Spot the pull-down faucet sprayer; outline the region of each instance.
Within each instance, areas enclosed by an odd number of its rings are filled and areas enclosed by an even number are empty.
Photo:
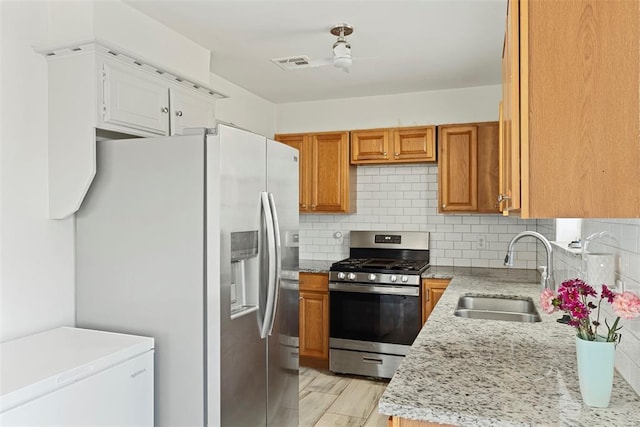
[[[504,261],[504,266],[513,267],[513,251],[515,243],[522,238],[529,236],[538,239],[545,247],[547,254],[547,266],[541,266],[541,284],[543,288],[547,288],[555,291],[555,282],[553,276],[552,247],[548,239],[541,234],[533,231],[523,231],[514,236],[508,245],[508,249]]]

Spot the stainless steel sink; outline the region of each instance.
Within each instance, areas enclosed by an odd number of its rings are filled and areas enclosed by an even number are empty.
[[[540,322],[541,318],[531,298],[518,297],[514,296],[490,295],[476,295],[468,294],[460,297],[454,312],[455,316],[467,318],[491,320],[500,320],[522,322]]]

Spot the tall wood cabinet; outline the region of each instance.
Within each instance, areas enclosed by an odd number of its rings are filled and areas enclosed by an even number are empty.
[[[356,203],[356,173],[355,166],[351,166],[349,160],[349,132],[325,132],[321,133],[281,134],[276,135],[275,139],[299,150],[299,208],[301,213],[349,213],[355,211]]]
[[[555,1],[509,0],[503,60],[503,77],[501,167],[500,191],[505,199],[501,206],[505,213],[515,212],[526,218],[584,217],[640,217],[640,139],[640,57],[637,53],[640,36],[640,11],[636,2],[588,0],[577,2]]]
[[[351,164],[376,164],[399,163],[429,162],[436,160],[435,139],[435,126],[422,126],[418,127],[393,128],[360,130],[351,131]]]
[[[497,202],[498,186],[498,159],[499,129],[498,122],[476,123],[438,126],[439,176],[438,208],[440,213],[458,213],[462,212],[491,213],[499,213]]]
[[[301,365],[319,368],[328,368],[329,364],[329,308],[328,275],[320,273],[300,273],[299,278],[299,338],[300,348],[299,352]]]

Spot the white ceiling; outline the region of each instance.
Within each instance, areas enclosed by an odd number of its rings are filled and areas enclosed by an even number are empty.
[[[506,13],[506,0],[390,0],[329,1],[307,0],[226,0],[125,0],[128,4],[188,37],[212,52],[212,72],[274,103],[292,102],[412,92],[498,84],[500,80],[500,65]],[[284,71],[269,60],[303,54],[315,59],[331,57],[335,37],[328,32],[331,25],[344,22],[354,26],[354,33],[346,39],[352,45],[353,64],[348,74],[332,66],[290,71]]]

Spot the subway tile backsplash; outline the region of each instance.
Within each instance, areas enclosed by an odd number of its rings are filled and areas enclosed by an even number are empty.
[[[591,253],[602,253],[613,254],[615,261],[615,276],[620,285],[615,291],[632,291],[640,295],[640,219],[584,219],[582,223],[582,241],[593,234],[607,232],[587,245],[587,251]],[[622,319],[622,339],[616,351],[615,367],[636,392],[640,394],[640,319],[629,321]],[[555,269],[558,285],[563,280],[578,277],[586,279],[581,254],[574,254],[559,250],[554,254]],[[612,324],[615,318],[609,304],[602,304],[608,323]],[[616,286],[608,283],[607,285]],[[591,284],[596,286],[600,284]]]
[[[339,260],[348,256],[349,244],[349,231],[354,230],[414,231],[430,231],[430,262],[434,265],[453,266],[492,267],[502,268],[508,242],[517,233],[524,230],[537,230],[536,220],[526,220],[498,215],[437,214],[438,169],[436,164],[409,165],[359,166],[357,170],[357,213],[348,215],[332,215],[306,214],[300,216],[300,257],[304,259],[321,260]],[[538,244],[531,238],[517,243],[514,267],[534,269],[538,266],[537,256]],[[341,233],[342,238],[336,238],[337,233]]]

